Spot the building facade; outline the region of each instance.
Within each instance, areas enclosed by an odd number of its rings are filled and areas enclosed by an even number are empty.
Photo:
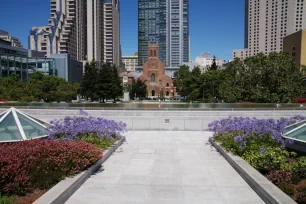
[[[136,54],[133,56],[124,56],[122,57],[122,61],[125,65],[125,70],[128,72],[135,72],[137,67],[138,67],[138,54],[134,53]]]
[[[9,33],[5,31],[1,30],[0,31],[0,39],[6,41],[10,43],[10,46],[22,48],[23,47],[19,39],[15,37],[9,35]]]
[[[283,38],[299,30],[306,28],[306,3],[302,0],[245,0],[245,46],[248,50],[248,55],[253,56],[261,52],[265,54],[269,54],[271,52],[276,52],[283,51]]]
[[[301,67],[301,66],[306,65],[306,30],[301,30],[297,32],[285,37],[284,40],[284,53],[286,53],[296,61],[297,65]]]
[[[72,59],[69,54],[56,54],[49,57],[45,57],[45,53],[12,46],[6,44],[6,41],[0,40],[0,78],[9,76],[13,73],[20,77],[20,79],[26,82],[30,79],[31,75],[36,72],[41,72],[46,75],[54,75],[66,79],[69,83],[80,82],[83,74],[83,63]]]
[[[119,66],[120,62],[120,37],[119,4],[119,0],[50,0],[50,18],[47,26],[39,27],[33,27],[30,32],[29,43],[29,48],[35,50],[45,52],[47,58],[53,54],[61,54],[68,53],[73,60],[84,61],[110,62]],[[109,35],[111,35],[112,40],[109,41]],[[109,12],[111,12],[111,16],[109,19]]]
[[[104,0],[104,58],[103,62],[108,62],[117,66],[120,66],[120,34],[120,9],[119,0]]]
[[[142,66],[144,62],[148,59],[147,51],[149,43],[154,43],[158,44],[159,50],[159,59],[167,66],[179,66],[189,61],[189,0],[167,0],[163,1],[155,0],[138,0],[138,46],[139,66]]]
[[[159,49],[158,44],[149,44],[148,49],[148,59],[143,65],[143,72],[139,79],[145,82],[146,82],[147,88],[147,95],[152,98],[165,97],[169,98],[170,97],[174,97],[176,91],[171,78],[165,74],[165,66],[159,58]]]
[[[234,60],[235,58],[244,59],[247,57],[248,57],[248,49],[242,49],[238,50],[233,50],[232,53],[232,59]]]
[[[209,52],[202,52],[200,56],[196,57],[196,59],[195,60],[191,60],[188,62],[186,62],[183,64],[189,66],[191,72],[195,67],[199,67],[200,68],[202,72],[206,72],[211,65],[212,65],[214,58]],[[216,57],[216,63],[217,65],[220,69],[223,68],[224,64],[228,63],[227,62],[227,61]]]

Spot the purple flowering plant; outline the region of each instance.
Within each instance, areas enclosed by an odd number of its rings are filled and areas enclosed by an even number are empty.
[[[113,140],[121,137],[126,130],[126,124],[122,122],[118,122],[111,120],[107,120],[103,118],[87,117],[65,117],[64,119],[58,120],[54,120],[50,122],[53,126],[50,128],[49,139],[52,140],[59,140],[57,139],[68,141],[77,140],[81,140],[89,143],[96,144],[100,147],[104,147],[107,142],[107,147],[111,145]]]
[[[286,143],[291,143],[294,141],[285,139],[282,136],[282,132],[284,131],[285,127],[298,122],[306,119],[306,117],[302,116],[296,116],[289,118],[282,118],[278,120],[268,119],[262,119],[238,117],[230,117],[226,119],[217,120],[209,124],[208,131],[213,131],[216,139],[221,138],[220,137],[232,135],[234,138],[234,142],[239,144],[245,144],[246,145],[254,140],[267,142],[279,145],[284,150]]]
[[[228,151],[240,156],[258,170],[265,171],[271,169],[287,168],[288,164],[288,158],[292,157],[297,154],[286,151],[286,144],[288,143],[292,144],[293,140],[284,139],[282,136],[285,127],[306,119],[304,116],[296,116],[289,118],[282,118],[278,120],[268,119],[260,119],[244,117],[231,117],[215,121],[209,124],[208,130],[214,132],[214,139],[218,142]]]

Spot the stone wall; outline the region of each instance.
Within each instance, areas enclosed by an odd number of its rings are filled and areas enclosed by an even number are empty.
[[[202,131],[207,129],[209,123],[215,120],[232,116],[252,117],[261,118],[269,118],[278,119],[282,117],[288,117],[296,115],[301,115],[306,116],[306,111],[300,110],[288,110],[280,111],[282,110],[264,111],[189,111],[157,111],[117,110],[86,110],[89,114],[89,116],[100,117],[117,121],[121,121],[127,123],[128,130],[140,131],[141,130],[161,130],[172,131],[176,130],[187,131]],[[21,109],[21,110],[47,122],[51,120],[64,118],[66,116],[79,116],[79,110],[50,109]],[[0,109],[1,113],[5,109]]]

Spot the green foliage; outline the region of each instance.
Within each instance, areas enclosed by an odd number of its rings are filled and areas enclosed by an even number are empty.
[[[182,96],[187,96],[189,95],[188,91],[189,87],[190,87],[188,83],[190,80],[191,72],[189,71],[189,67],[185,65],[182,65],[178,71],[174,73],[174,84],[176,87],[178,93]]]
[[[94,101],[97,96],[97,91],[98,87],[97,83],[98,79],[98,70],[96,66],[97,66],[95,61],[92,61],[89,65],[88,61],[85,66],[85,72],[82,79],[82,82],[80,86],[80,93],[87,98],[87,101],[89,98]]]
[[[116,140],[115,138],[110,138],[106,137],[100,138],[96,136],[92,135],[88,135],[81,137],[81,141],[91,144],[95,146],[104,150],[108,149],[109,147],[113,145]]]
[[[9,101],[15,101],[28,102],[44,100],[45,102],[64,101],[71,101],[76,95],[76,89],[70,84],[65,80],[56,76],[46,76],[39,72],[34,72],[31,76],[28,83],[24,83],[16,74],[12,73],[10,77],[0,78],[0,97]]]
[[[225,149],[241,157],[252,166],[258,170],[264,173],[273,170],[282,169],[286,169],[291,168],[288,158],[296,156],[292,153],[291,153],[286,150],[281,149],[279,145],[269,137],[259,137],[255,134],[247,138],[247,145],[241,150],[239,143],[235,142],[234,138],[239,135],[239,131],[235,132],[218,134],[215,138],[216,141],[220,142]],[[265,150],[264,152],[260,152],[263,147]]]
[[[86,62],[85,69],[85,73],[83,76],[82,82],[80,86],[80,93],[88,99],[90,98],[93,101],[97,99],[104,101],[108,99],[112,99],[115,100],[118,96],[122,96],[123,88],[118,73],[116,66],[112,66],[112,65],[108,63],[102,64],[101,68],[94,60],[90,63]]]
[[[2,196],[0,192],[0,204],[15,204],[16,202],[16,198],[13,196]]]
[[[214,55],[212,64],[209,69],[209,70],[214,71],[218,70],[218,67],[216,63],[216,58]]]
[[[281,169],[283,164],[287,163],[289,159],[287,159],[290,155],[288,151],[284,150],[283,150],[279,147],[266,147],[266,152],[261,154],[260,149],[263,146],[256,145],[252,145],[243,153],[242,158],[251,165],[255,168],[262,172],[268,172],[269,170],[276,169]]]
[[[146,82],[144,81],[139,80],[141,79],[137,79],[137,81],[133,80],[132,84],[130,88],[130,98],[132,99],[136,98],[135,97],[136,94],[136,97],[141,98],[145,98],[147,95],[147,91],[146,91],[147,89]]]
[[[216,97],[221,101],[232,103],[243,101],[248,101],[258,103],[284,103],[293,102],[294,99],[298,97],[305,97],[306,84],[303,81],[303,74],[293,60],[285,54],[281,53],[272,53],[268,55],[261,54],[241,60],[237,58],[233,61],[229,63],[228,67],[224,70],[218,70],[215,60],[207,72],[201,74],[200,80],[194,80],[194,76],[187,65],[182,66],[174,75],[174,82],[180,95],[185,96],[191,100],[196,100],[205,99],[203,100],[213,102],[212,98]]]

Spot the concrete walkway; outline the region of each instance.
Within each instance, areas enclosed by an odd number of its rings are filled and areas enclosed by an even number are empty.
[[[208,144],[208,139],[211,133],[205,132],[147,132],[131,132],[127,133],[127,141],[103,166],[102,170],[94,175],[85,182],[66,203],[71,204],[182,204],[260,204],[264,203],[258,196],[239,175],[215,149]]]

